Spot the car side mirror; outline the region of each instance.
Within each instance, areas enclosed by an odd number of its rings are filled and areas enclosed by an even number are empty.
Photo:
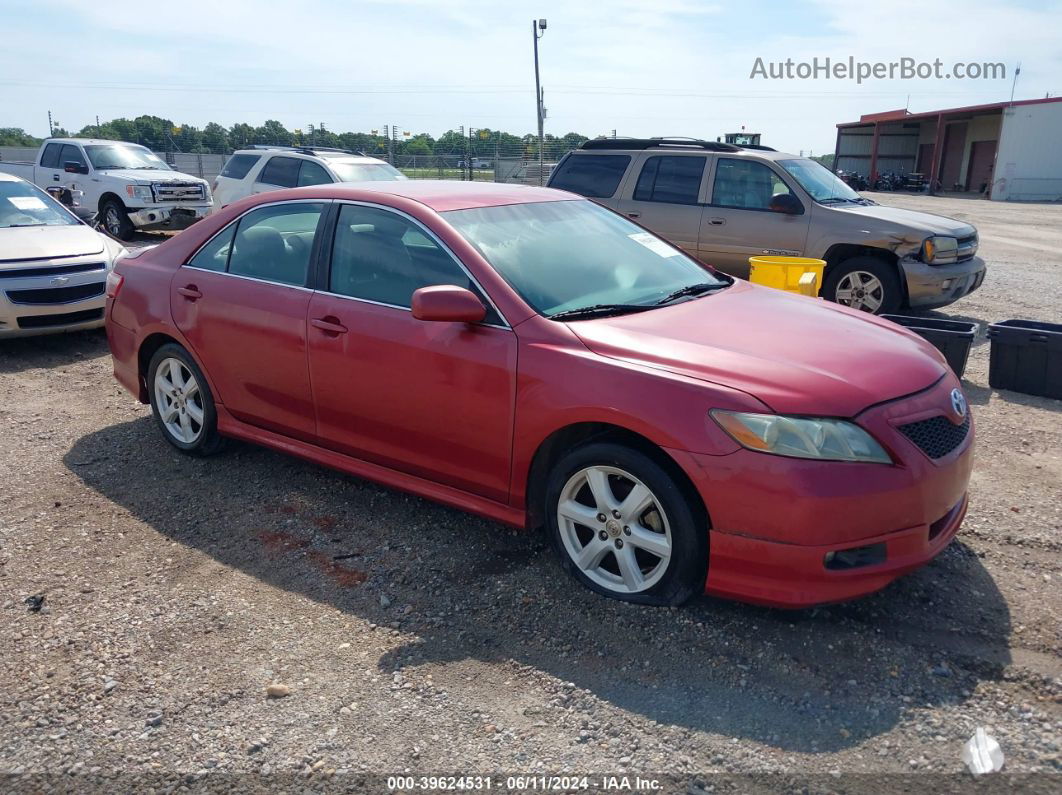
[[[436,285],[417,289],[412,296],[411,308],[413,317],[419,320],[426,321],[456,322],[473,324],[481,322],[486,317],[486,309],[479,297],[467,289],[452,285]]]
[[[64,172],[68,173],[83,174],[88,174],[88,167],[75,161],[66,161],[64,164]]]
[[[783,214],[796,215],[803,214],[804,210],[802,203],[795,196],[790,193],[786,193],[773,196],[769,204],[769,210]]]

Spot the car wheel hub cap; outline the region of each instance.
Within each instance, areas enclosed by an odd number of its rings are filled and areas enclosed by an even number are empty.
[[[155,402],[159,417],[166,431],[175,439],[186,444],[191,444],[198,440],[202,433],[205,414],[202,393],[195,377],[184,363],[175,358],[167,358],[161,362],[156,370],[154,382]]]
[[[615,593],[629,594],[642,592],[654,586],[666,573],[672,552],[672,537],[667,517],[656,497],[646,485],[629,473],[612,466],[591,466],[574,473],[562,489],[557,507],[558,525],[565,551],[583,574],[596,584]]]
[[[879,278],[871,273],[863,271],[856,271],[843,277],[838,284],[836,291],[836,299],[838,303],[869,312],[875,312],[880,309],[884,301],[884,286]]]

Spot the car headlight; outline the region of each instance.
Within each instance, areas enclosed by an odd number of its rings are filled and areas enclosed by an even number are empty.
[[[139,199],[147,201],[153,200],[153,196],[151,187],[147,185],[127,185],[126,188],[127,195],[131,198]]]
[[[956,238],[944,236],[936,236],[925,239],[922,250],[922,257],[925,262],[931,264],[947,264],[956,262],[958,257],[958,242]]]
[[[737,442],[747,449],[770,454],[811,459],[891,464],[892,460],[883,448],[865,431],[853,423],[838,419],[793,417],[781,415],[733,412],[716,409],[709,412],[713,419]]]

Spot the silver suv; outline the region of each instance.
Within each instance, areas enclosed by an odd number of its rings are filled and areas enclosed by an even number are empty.
[[[976,254],[978,243],[976,228],[963,222],[935,215],[883,206],[858,194],[820,163],[763,147],[747,147],[688,139],[592,139],[564,157],[550,176],[548,186],[586,196],[628,216],[704,262],[724,272],[744,278],[749,276],[749,257],[768,254],[822,258],[827,263],[821,295],[827,299],[872,313],[889,313],[904,307],[930,308],[948,305],[978,288],[985,277],[985,264]]]
[[[258,146],[236,151],[228,159],[212,186],[216,210],[251,195],[287,188],[342,182],[403,180],[407,177],[385,161],[347,150],[321,147]]]

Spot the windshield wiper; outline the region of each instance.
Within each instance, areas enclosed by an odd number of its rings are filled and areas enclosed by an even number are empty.
[[[680,298],[700,295],[730,286],[730,282],[719,282],[717,283],[699,283],[683,287],[669,294],[655,303],[658,306],[667,304]]]
[[[45,226],[49,224],[43,223],[19,224],[10,224],[5,228],[19,228],[34,227]]]
[[[626,304],[610,304],[605,303],[567,310],[546,316],[552,320],[569,320],[586,319],[640,312],[655,308],[655,305]]]
[[[830,203],[839,202],[847,203],[856,200],[851,200],[846,198],[833,196],[817,200],[822,204],[826,204]]]

